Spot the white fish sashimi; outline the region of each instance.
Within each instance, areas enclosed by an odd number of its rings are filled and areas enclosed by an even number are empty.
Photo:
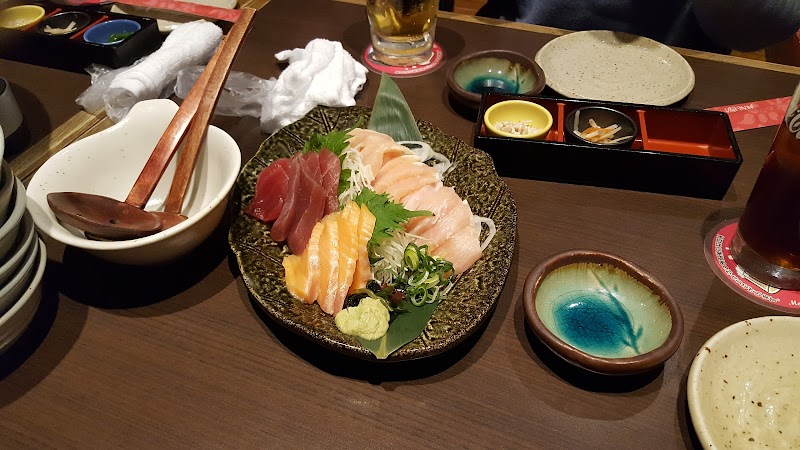
[[[477,228],[470,223],[448,239],[442,244],[431,251],[431,255],[438,256],[453,263],[455,275],[462,273],[472,266],[482,255],[480,240],[480,234]]]

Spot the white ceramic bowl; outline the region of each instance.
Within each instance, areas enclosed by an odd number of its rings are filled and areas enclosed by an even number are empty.
[[[800,317],[776,316],[757,318],[736,323],[717,333],[701,347],[691,367],[687,383],[687,398],[693,424],[701,444],[708,449],[739,448],[770,448],[775,449],[800,448],[800,360],[800,347],[797,342],[800,335]]]
[[[32,278],[18,301],[6,312],[0,316],[0,353],[3,353],[9,346],[15,342],[28,326],[33,318],[39,306],[41,299],[41,285],[47,260],[47,253],[44,243],[38,238],[33,245],[38,251],[38,256]]]
[[[31,215],[26,211],[23,217],[17,239],[12,248],[8,253],[8,257],[4,262],[0,263],[0,287],[4,286],[6,282],[10,279],[17,270],[24,259],[24,257],[29,249],[34,244],[35,229]]]
[[[14,178],[15,184],[15,189],[12,201],[9,206],[11,210],[7,219],[0,227],[0,261],[5,261],[17,238],[22,220],[24,214],[26,210],[26,191],[24,185],[18,179]]]
[[[2,224],[8,216],[8,211],[13,195],[15,183],[15,177],[9,164],[4,160],[0,160],[0,224]]]
[[[182,213],[188,216],[187,220],[173,227],[147,237],[124,241],[105,242],[89,240],[77,229],[61,224],[48,206],[46,195],[51,192],[75,191],[102,195],[124,200],[160,137],[178,108],[173,101],[162,99],[140,102],[115,126],[74,143],[52,157],[37,171],[28,186],[29,208],[38,229],[50,237],[67,245],[83,249],[103,259],[122,264],[145,265],[166,263],[186,254],[205,240],[219,223],[227,205],[227,199],[240,170],[241,157],[238,145],[227,133],[213,126],[209,127],[206,141],[203,145]],[[145,209],[160,210],[169,190],[178,156],[176,154]]]
[[[12,273],[10,278],[6,283],[0,286],[0,315],[5,312],[18,301],[22,293],[28,286],[32,275],[38,253],[37,246],[31,246],[27,249],[22,262],[16,271]]]

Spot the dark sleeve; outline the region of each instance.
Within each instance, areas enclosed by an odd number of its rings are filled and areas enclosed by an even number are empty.
[[[800,0],[694,0],[694,12],[699,25],[708,36],[717,43],[736,50],[747,51],[758,50],[785,40],[800,29]]]

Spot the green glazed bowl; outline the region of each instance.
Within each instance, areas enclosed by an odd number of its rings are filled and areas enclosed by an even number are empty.
[[[461,103],[471,108],[477,109],[480,105],[482,93],[518,94],[533,95],[539,94],[545,87],[545,75],[540,66],[530,59],[517,52],[502,50],[488,50],[467,55],[457,61],[450,68],[446,76],[449,87],[454,98]]]
[[[683,319],[677,305],[665,287],[642,269],[616,256],[593,251],[577,250],[555,255],[539,264],[530,274],[525,284],[524,303],[527,318],[536,335],[557,354],[575,365],[597,373],[619,375],[645,372],[661,364],[678,349],[683,333]]]

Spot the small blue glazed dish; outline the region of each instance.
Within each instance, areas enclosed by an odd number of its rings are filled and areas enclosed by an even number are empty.
[[[683,336],[683,318],[676,302],[664,286],[644,270],[617,256],[594,251],[574,250],[552,256],[535,267],[526,280],[523,297],[526,318],[534,332],[550,349],[570,363],[596,373],[608,375],[626,375],[647,372],[662,364],[677,351]]]
[[[83,36],[84,41],[94,44],[109,46],[120,44],[129,38],[134,34],[141,29],[141,25],[137,22],[133,20],[123,19],[114,19],[101,22],[86,30]]]
[[[447,82],[453,97],[461,103],[476,110],[479,108],[482,94],[489,93],[537,95],[545,88],[545,74],[539,65],[532,60],[519,53],[505,50],[487,50],[464,56],[453,64],[446,74]]]

